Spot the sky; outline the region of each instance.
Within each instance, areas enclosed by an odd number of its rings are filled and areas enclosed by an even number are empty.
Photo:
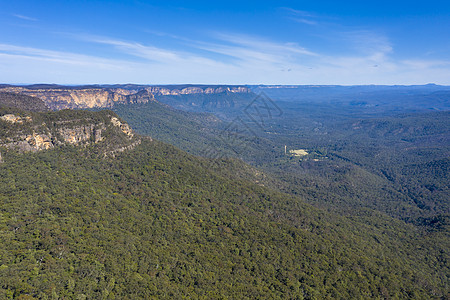
[[[0,0],[0,83],[17,84],[49,83],[64,84],[102,84],[125,83],[148,84],[274,84],[297,85],[426,84],[430,83],[450,85],[450,1],[384,1],[311,1],[103,1],[67,0],[63,1],[31,0]]]

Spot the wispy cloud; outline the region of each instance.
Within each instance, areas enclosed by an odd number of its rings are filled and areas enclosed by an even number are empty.
[[[311,12],[302,10],[295,9],[287,7],[280,7],[283,9],[287,11],[292,14],[303,17],[317,17],[317,15]]]
[[[145,60],[157,63],[166,64],[189,62],[190,63],[195,63],[212,66],[216,66],[219,64],[215,60],[209,59],[196,54],[185,51],[180,51],[172,50],[151,45],[145,45],[141,43],[130,41],[125,41],[112,38],[88,35],[78,36],[78,37],[86,41],[87,41],[99,44],[108,45],[112,46],[121,52],[125,54],[145,59]]]
[[[29,21],[38,21],[38,19],[23,15],[19,14],[13,14],[11,15],[17,18]]]
[[[118,40],[111,39],[107,38],[100,38],[96,39],[92,39],[91,41],[100,44],[111,45],[125,53],[153,61],[161,62],[174,61],[178,61],[181,59],[180,55],[173,51],[168,50],[151,46],[144,46],[143,44],[135,42],[129,42]]]
[[[367,30],[356,30],[352,31],[347,31],[339,33],[339,40],[343,41],[347,46],[348,50],[346,55],[324,55],[321,60],[327,64],[341,68],[366,70],[371,67],[382,67],[386,70],[395,70],[397,67],[397,63],[390,57],[393,52],[393,47],[386,36]]]
[[[232,34],[216,33],[215,37],[221,40],[244,47],[250,48],[264,52],[273,53],[277,53],[282,55],[286,53],[292,53],[300,55],[308,55],[313,56],[318,55],[302,47],[295,43],[279,43],[264,39],[252,36],[239,34]]]
[[[339,39],[345,42],[356,50],[360,51],[364,53],[375,53],[379,52],[387,54],[392,52],[393,48],[387,36],[370,30],[348,30],[337,33]]]
[[[431,60],[415,59],[411,59],[409,60],[401,60],[400,63],[410,68],[420,70],[420,69],[441,68],[446,68],[450,67],[450,61],[442,60]]]
[[[288,13],[288,18],[296,22],[305,24],[310,25],[318,25],[319,23],[319,16],[311,12],[300,10],[295,9],[286,7],[282,7],[282,9]]]
[[[95,65],[96,67],[117,69],[118,60],[109,60],[104,58],[79,54],[68,52],[56,51],[44,49],[29,47],[25,47],[13,45],[5,44],[0,44],[0,54],[4,57],[18,57],[36,60],[72,65]]]
[[[112,46],[117,50],[124,54],[142,58],[152,63],[169,66],[174,68],[184,66],[189,70],[196,69],[202,69],[206,72],[211,72],[211,70],[227,70],[227,71],[240,69],[255,70],[284,70],[291,69],[293,64],[297,64],[302,57],[309,56],[313,57],[318,55],[302,47],[295,43],[279,43],[258,37],[253,36],[227,33],[214,32],[210,34],[210,41],[198,40],[192,40],[169,35],[165,35],[179,41],[183,47],[183,51],[153,46],[131,41],[123,41],[112,38],[87,35],[77,36],[78,39],[94,43]]]
[[[53,82],[67,78],[67,83],[118,82],[153,83],[221,83],[238,84],[249,83],[320,84],[364,84],[371,83],[386,84],[419,83],[426,78],[426,82],[442,83],[443,78],[450,78],[450,62],[442,60],[421,60],[417,59],[399,60],[394,59],[394,50],[388,38],[378,33],[366,30],[348,30],[341,32],[339,38],[347,47],[343,53],[328,52],[324,53],[306,48],[296,43],[282,42],[257,36],[222,32],[210,32],[204,38],[196,40],[167,34],[165,37],[171,39],[170,48],[157,43],[130,41],[109,37],[86,35],[66,35],[72,39],[76,39],[81,43],[92,43],[109,54],[116,53],[114,59],[73,52],[57,51],[46,49],[6,44],[0,44],[0,81],[10,81],[15,77],[17,82],[25,82],[24,76],[30,76],[30,82]]]
[[[0,44],[0,81],[7,82],[35,83],[40,82],[68,84],[100,83],[105,82],[111,83],[121,81],[121,77],[131,77],[141,66],[132,62],[87,55],[70,52],[58,51],[32,47],[25,47],[7,44]],[[137,82],[137,78],[132,78]]]
[[[242,68],[265,69],[263,68],[274,70],[288,69],[294,64],[306,57],[312,57],[317,56],[317,54],[302,47],[295,43],[284,43],[276,42],[258,37],[246,35],[214,32],[210,35],[215,39],[212,41],[195,41],[191,46],[219,56],[218,59]]]
[[[342,74],[357,74],[361,78],[367,73],[392,71],[399,68],[399,64],[394,62],[390,57],[393,51],[392,47],[388,39],[384,36],[368,30],[346,30],[339,33],[338,39],[343,43],[347,44],[348,52],[340,55],[328,53],[315,52],[296,43],[288,42],[280,42],[258,36],[226,32],[209,32],[200,39],[191,39],[185,36],[182,37],[162,32],[151,33],[169,39],[172,49],[156,44],[122,40],[110,37],[90,35],[67,35],[82,41],[112,47],[107,52],[113,49],[122,55],[122,60],[128,60],[127,55],[142,59],[141,61],[131,60],[135,63],[154,69],[174,70],[174,74],[194,72],[210,74],[214,77],[220,77],[232,74],[237,78],[242,78],[246,77],[259,82],[267,82],[268,78],[278,79],[290,82],[303,78],[307,79],[306,74],[310,75],[310,80],[319,80],[333,74],[338,79],[343,78]],[[297,14],[309,15],[306,11]]]
[[[310,20],[303,18],[290,18],[299,23],[307,24],[308,25],[317,25],[318,23],[318,22],[311,20]]]

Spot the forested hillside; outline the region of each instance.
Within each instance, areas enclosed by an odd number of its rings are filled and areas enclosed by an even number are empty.
[[[346,218],[316,209],[308,205],[299,197],[294,197],[257,185],[250,167],[238,162],[197,158],[160,142],[145,141],[134,150],[119,154],[115,159],[103,158],[90,149],[68,146],[64,148],[24,154],[8,151],[0,168],[1,180],[1,253],[0,282],[2,298],[35,297],[107,299],[164,298],[304,298],[308,299],[331,298],[411,298],[420,299],[444,297],[448,291],[447,240],[443,232],[421,232],[404,223],[380,214],[368,212],[366,216]],[[248,170],[237,179],[235,170]]]
[[[288,193],[301,195],[310,203],[322,208],[353,214],[368,208],[382,212],[411,223],[423,223],[422,218],[439,218],[448,219],[449,209],[448,189],[450,182],[448,163],[450,152],[450,138],[449,111],[393,114],[377,116],[371,108],[361,108],[359,113],[347,105],[331,105],[299,103],[295,104],[278,103],[284,114],[280,116],[273,113],[270,118],[262,114],[263,126],[254,122],[243,109],[219,110],[227,114],[225,120],[209,114],[176,110],[158,103],[148,103],[130,106],[124,105],[113,107],[114,111],[128,122],[141,134],[150,134],[163,141],[168,142],[196,155],[211,157],[236,157],[265,170],[276,182],[275,187]],[[309,155],[300,158],[284,154],[284,144],[288,150],[305,149]],[[385,107],[381,110],[390,110]]]
[[[0,107],[16,108],[29,111],[47,111],[48,107],[44,103],[43,101],[38,98],[33,97],[25,95],[14,93],[4,92],[0,92]]]
[[[231,94],[214,99],[207,95],[168,96],[186,104],[202,101],[201,111],[223,109],[224,115],[182,111],[156,101],[113,106],[113,111],[66,110],[55,112],[31,112],[22,109],[28,98],[20,98],[0,108],[0,299],[178,299],[182,298],[203,299],[447,299],[449,292],[448,251],[450,247],[448,205],[448,111],[377,115],[368,107],[359,108],[366,113],[358,114],[347,105],[270,103],[271,114],[252,115],[248,113],[255,100],[246,106]]]

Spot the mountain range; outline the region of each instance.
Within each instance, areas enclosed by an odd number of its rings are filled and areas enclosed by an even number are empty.
[[[41,99],[49,108],[57,110],[68,108],[109,108],[116,104],[144,103],[155,100],[155,95],[179,95],[202,94],[239,93],[249,93],[249,89],[243,86],[189,86],[191,85],[155,86],[125,85],[97,86],[78,86],[72,87],[66,86],[48,85],[14,86],[0,85],[0,92],[6,92],[30,96]]]

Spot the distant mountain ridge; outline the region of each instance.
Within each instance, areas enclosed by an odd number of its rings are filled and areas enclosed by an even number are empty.
[[[278,101],[290,102],[328,103],[341,103],[353,106],[382,107],[399,107],[398,111],[406,109],[410,111],[427,110],[450,110],[450,86],[429,84],[425,85],[359,85],[349,86],[327,85],[268,85],[248,86],[256,93],[264,92],[269,97]]]
[[[103,85],[81,86],[69,86],[47,85],[40,85],[18,86],[0,85],[0,92],[14,93],[39,98],[51,109],[56,110],[64,109],[91,108],[109,108],[116,104],[122,104],[145,103],[155,101],[155,96],[205,94],[250,93],[250,89],[244,86],[208,85],[173,85],[161,86],[139,85],[126,84],[124,85]]]

